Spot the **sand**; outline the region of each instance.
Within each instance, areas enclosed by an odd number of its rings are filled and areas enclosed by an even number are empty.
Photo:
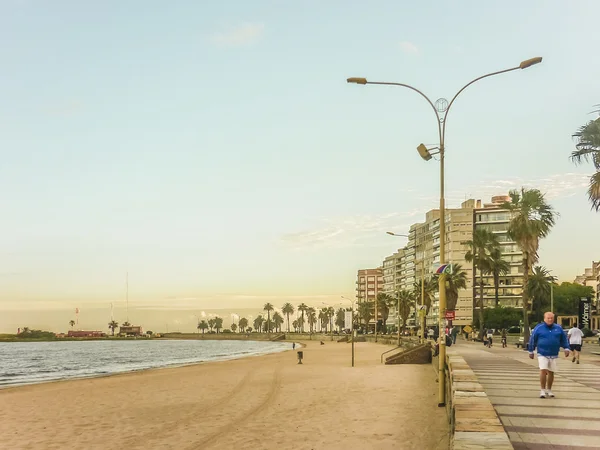
[[[110,448],[183,450],[228,448],[247,449],[417,449],[435,450],[448,448],[448,427],[444,408],[437,408],[435,373],[431,365],[381,365],[379,355],[391,347],[369,343],[356,343],[356,367],[350,368],[350,344],[327,341],[322,347],[318,342],[307,341],[302,365],[297,365],[296,352],[290,352],[169,369],[159,369],[100,378],[49,383],[0,390],[0,449],[105,449]]]

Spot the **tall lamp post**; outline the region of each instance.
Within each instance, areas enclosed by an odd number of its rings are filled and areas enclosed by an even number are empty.
[[[352,318],[351,323],[351,343],[352,351],[351,349],[352,355],[351,366],[354,367],[355,363],[354,339],[354,308],[355,300],[352,300],[343,296],[341,296],[341,298],[351,302],[351,314]]]
[[[440,166],[440,264],[445,264],[445,202],[444,179],[445,135],[447,119],[450,108],[458,96],[468,87],[479,80],[489,77],[521,69],[525,69],[542,62],[542,57],[536,57],[521,62],[518,66],[507,69],[486,74],[474,79],[462,87],[449,102],[445,99],[441,98],[434,103],[420,90],[407,84],[392,82],[370,82],[365,78],[354,77],[348,78],[346,82],[364,85],[368,84],[396,86],[408,88],[418,93],[427,101],[434,111],[437,121],[439,140],[439,147],[428,149],[424,144],[420,144],[417,149],[421,157],[426,161],[431,159],[434,154],[439,154]],[[446,355],[444,326],[446,305],[445,273],[442,273],[439,278],[439,379],[438,406],[445,406],[445,355]],[[429,150],[438,150],[434,153]]]

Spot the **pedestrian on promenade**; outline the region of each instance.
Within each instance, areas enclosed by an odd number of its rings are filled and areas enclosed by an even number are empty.
[[[459,330],[457,326],[453,326],[451,332],[452,343],[455,344],[456,344],[457,336],[459,334]]]
[[[501,338],[502,348],[506,348],[507,346],[507,334],[506,329],[502,329]]]
[[[488,348],[492,348],[491,347],[493,343],[493,331],[492,329],[488,329],[487,332]]]
[[[573,351],[573,355],[572,362],[579,364],[580,362],[579,358],[582,347],[583,338],[584,336],[582,331],[578,327],[578,325],[576,321],[572,328],[568,332],[569,343],[572,351]]]
[[[547,311],[544,315],[544,321],[536,326],[531,335],[528,345],[529,357],[533,360],[536,347],[540,372],[540,386],[541,384],[540,398],[555,397],[551,390],[554,379],[554,374],[557,370],[557,361],[561,346],[564,349],[565,357],[569,357],[570,347],[566,334],[560,326],[554,323],[554,313]]]

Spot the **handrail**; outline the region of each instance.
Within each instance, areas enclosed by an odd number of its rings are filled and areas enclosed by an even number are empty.
[[[381,354],[381,363],[383,363],[383,355],[385,355],[385,354],[396,350],[400,348],[404,348],[402,346],[398,346]]]

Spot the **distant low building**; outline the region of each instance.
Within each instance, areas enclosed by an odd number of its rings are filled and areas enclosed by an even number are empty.
[[[99,331],[87,331],[79,330],[77,331],[71,330],[69,331],[68,332],[67,337],[83,338],[98,337],[106,337],[106,333]]]
[[[119,334],[130,336],[139,336],[143,334],[143,331],[141,326],[121,326],[119,332]]]

